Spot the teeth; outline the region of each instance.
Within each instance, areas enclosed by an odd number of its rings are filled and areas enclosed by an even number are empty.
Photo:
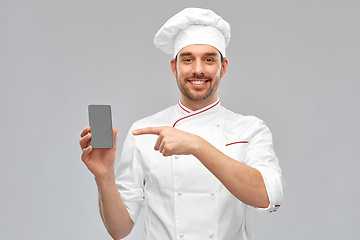
[[[200,85],[205,83],[207,81],[192,81],[193,84]]]

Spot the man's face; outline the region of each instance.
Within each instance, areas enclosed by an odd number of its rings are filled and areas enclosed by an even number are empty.
[[[171,66],[179,88],[181,93],[180,100],[189,107],[194,106],[203,107],[217,100],[218,96],[218,89],[221,79],[225,74],[227,69],[228,63],[227,59],[225,57],[221,62],[221,55],[217,49],[208,45],[191,45],[181,49],[177,56],[177,62],[173,59],[171,62]]]

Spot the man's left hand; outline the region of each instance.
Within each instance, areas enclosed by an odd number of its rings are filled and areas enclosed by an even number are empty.
[[[163,156],[182,155],[187,155],[195,153],[193,152],[199,147],[198,142],[203,139],[199,137],[199,136],[182,131],[172,127],[164,126],[162,127],[149,127],[145,128],[137,129],[132,132],[134,136],[135,135],[153,134],[158,135],[158,137],[154,147],[155,150],[161,152]]]

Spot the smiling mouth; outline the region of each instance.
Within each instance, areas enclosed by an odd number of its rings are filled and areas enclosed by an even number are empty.
[[[189,82],[192,83],[194,85],[201,85],[205,84],[208,80],[193,80]]]
[[[199,89],[204,88],[207,84],[209,80],[195,79],[197,80],[189,80],[190,84],[195,88]]]

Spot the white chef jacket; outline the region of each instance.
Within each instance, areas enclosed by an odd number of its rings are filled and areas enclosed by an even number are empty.
[[[184,106],[180,102],[176,105],[134,123],[129,132],[125,141],[119,165],[116,172],[116,184],[125,205],[133,221],[135,222],[142,207],[144,206],[144,226],[143,239],[147,240],[188,239],[197,240],[201,239],[246,240],[252,239],[251,235],[249,214],[250,206],[243,203],[231,194],[224,186],[201,162],[191,155],[175,155],[165,158],[160,152],[153,150],[158,135],[144,135],[136,136],[132,135],[132,130],[145,127],[170,126],[200,136],[231,158],[244,163],[260,171],[264,180],[270,201],[268,208],[262,210],[273,212],[280,206],[283,196],[283,180],[280,167],[272,146],[272,136],[265,123],[256,117],[237,114],[221,106],[219,100],[212,104],[196,111],[192,111]]]

